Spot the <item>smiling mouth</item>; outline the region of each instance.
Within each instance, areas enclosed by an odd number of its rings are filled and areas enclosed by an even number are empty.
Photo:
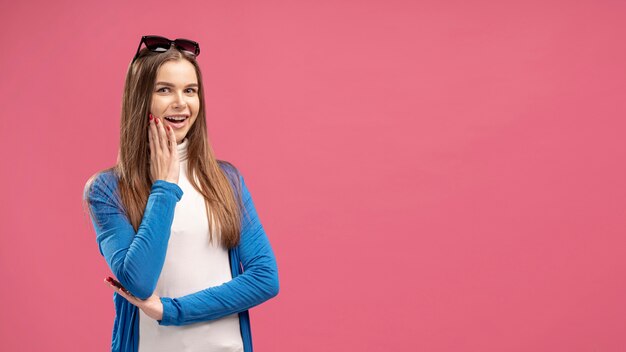
[[[188,116],[185,116],[182,120],[181,117],[176,116],[174,117],[164,117],[168,124],[169,125],[175,129],[180,129],[186,126],[186,121],[188,120]]]
[[[164,119],[170,122],[174,123],[183,122],[188,119],[188,116],[177,116],[176,115],[172,116],[164,117]]]

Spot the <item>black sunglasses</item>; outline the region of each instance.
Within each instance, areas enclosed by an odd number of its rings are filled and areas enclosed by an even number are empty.
[[[187,39],[180,38],[173,40],[160,36],[154,36],[151,35],[147,36],[142,36],[141,40],[134,58],[132,62],[136,60],[139,55],[140,50],[142,43],[145,43],[146,47],[150,50],[154,52],[164,52],[170,49],[171,45],[175,45],[178,49],[182,50],[194,55],[194,56],[198,56],[200,52],[199,44],[197,42]]]

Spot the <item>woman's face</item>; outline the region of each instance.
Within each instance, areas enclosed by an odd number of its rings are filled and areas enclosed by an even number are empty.
[[[200,100],[198,94],[198,84],[196,72],[194,66],[186,60],[178,60],[176,61],[168,61],[161,65],[157,73],[150,111],[152,115],[159,118],[166,126],[168,125],[174,130],[177,143],[181,143],[184,138],[196,119],[199,111]],[[182,117],[185,120],[178,122],[173,119],[181,120]]]

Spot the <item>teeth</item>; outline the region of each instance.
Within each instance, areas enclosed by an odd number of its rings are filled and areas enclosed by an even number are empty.
[[[182,121],[186,119],[186,117],[165,117],[168,119],[178,121]]]

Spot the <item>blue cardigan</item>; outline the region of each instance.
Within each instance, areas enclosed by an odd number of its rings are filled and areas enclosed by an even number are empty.
[[[136,233],[126,215],[117,191],[118,179],[112,169],[101,173],[86,185],[83,196],[88,202],[93,214],[91,218],[95,231],[99,249],[112,272],[121,284],[136,297],[143,299],[150,297],[155,289],[164,263],[176,204],[184,194],[177,184],[159,180],[153,183],[141,223]],[[233,279],[218,286],[207,288],[192,294],[176,298],[160,297],[164,309],[162,320],[156,320],[161,325],[183,325],[220,318],[238,312],[243,343],[245,352],[253,352],[250,322],[248,310],[277,295],[279,291],[278,272],[274,253],[255,209],[253,201],[242,176],[232,164],[218,160],[220,166],[228,178],[237,196],[242,196],[243,206],[240,244],[229,250],[230,267]],[[115,292],[113,297],[116,313],[113,329],[111,351],[138,352],[139,332],[139,309]]]

